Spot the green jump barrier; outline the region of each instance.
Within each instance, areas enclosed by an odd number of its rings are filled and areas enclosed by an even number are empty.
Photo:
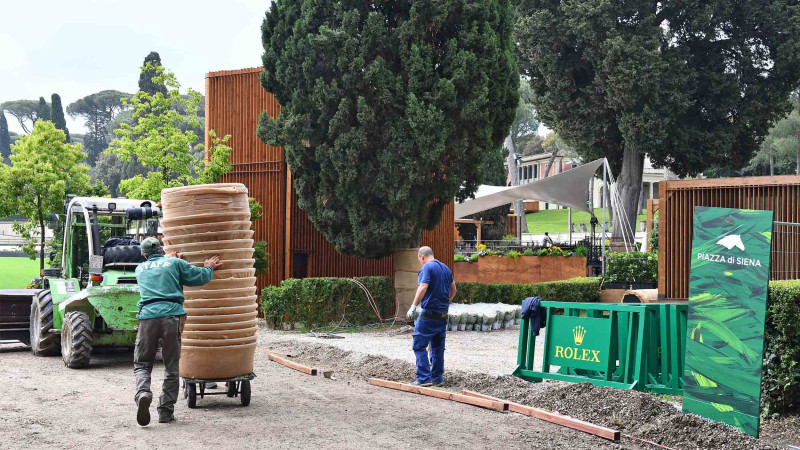
[[[624,304],[579,303],[546,301],[541,303],[546,315],[546,328],[539,331],[544,334],[543,364],[540,372],[534,369],[534,357],[536,350],[536,341],[530,326],[530,319],[523,319],[520,328],[517,368],[514,375],[526,380],[536,382],[546,379],[574,382],[589,382],[595,385],[681,395],[683,390],[683,370],[687,315],[687,305],[682,303]]]

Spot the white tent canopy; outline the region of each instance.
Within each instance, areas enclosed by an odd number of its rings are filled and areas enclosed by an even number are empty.
[[[589,163],[544,179],[519,186],[499,186],[481,185],[476,192],[474,199],[468,199],[463,202],[455,204],[455,218],[459,219],[486,210],[514,202],[521,199],[542,201],[589,212],[587,201],[589,194],[589,182],[594,176],[597,169],[603,165],[605,159],[599,159]]]

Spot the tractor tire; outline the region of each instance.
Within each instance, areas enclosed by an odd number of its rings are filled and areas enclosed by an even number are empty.
[[[89,365],[92,349],[93,336],[92,329],[92,325],[88,314],[81,311],[72,311],[66,313],[64,319],[61,336],[61,346],[62,358],[66,366],[70,368],[81,368]]]
[[[33,354],[37,356],[53,356],[59,353],[59,335],[50,331],[54,325],[53,306],[52,296],[49,290],[43,290],[35,295],[32,300],[30,318],[30,344]]]

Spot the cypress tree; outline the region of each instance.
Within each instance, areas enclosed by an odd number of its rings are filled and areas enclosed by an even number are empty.
[[[138,85],[140,90],[152,95],[159,92],[166,96],[167,92],[167,87],[163,84],[157,84],[152,81],[152,78],[157,75],[157,71],[153,69],[143,70],[140,74]],[[160,56],[158,53],[153,51],[146,56],[143,63],[143,68],[149,63],[154,66],[162,66]]]
[[[52,120],[56,128],[64,131],[66,136],[65,143],[70,143],[70,139],[68,130],[66,124],[65,116],[60,97],[58,94],[54,93],[51,97],[51,106]]]
[[[455,197],[462,199],[473,194],[486,177],[489,159],[499,157],[517,106],[519,78],[511,35],[513,14],[512,0],[423,0],[413,1],[377,0],[370,2],[310,2],[302,0],[277,0],[270,8],[262,25],[263,59],[262,87],[274,95],[283,108],[276,121],[262,114],[257,133],[264,142],[284,145],[300,207],[306,211],[313,224],[340,253],[369,258],[378,258],[418,244],[423,230],[435,228],[444,209]]]
[[[8,124],[4,112],[0,109],[0,156],[4,162],[8,162],[11,153],[10,144],[10,137],[9,133]]]
[[[51,116],[52,116],[51,112],[50,107],[47,103],[43,97],[40,97],[38,106],[36,112],[37,120],[42,119],[40,120],[51,121]]]

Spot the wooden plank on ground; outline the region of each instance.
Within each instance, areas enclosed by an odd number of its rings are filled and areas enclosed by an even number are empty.
[[[497,398],[471,391],[465,390],[461,391],[466,395],[474,396],[478,398],[486,399],[503,402],[507,405],[507,410],[529,416],[552,423],[582,431],[607,439],[617,442],[620,438],[620,431],[600,426],[564,415],[559,414],[546,411],[542,409],[505,401]]]
[[[423,387],[412,386],[408,384],[396,382],[375,378],[370,378],[369,383],[376,386],[384,387],[438,398],[451,400],[498,411],[504,411],[508,407],[504,403],[480,398]]]
[[[274,354],[270,353],[268,356],[270,360],[278,363],[290,368],[313,376],[317,376],[317,369],[308,367],[303,365],[289,360],[278,356]]]

